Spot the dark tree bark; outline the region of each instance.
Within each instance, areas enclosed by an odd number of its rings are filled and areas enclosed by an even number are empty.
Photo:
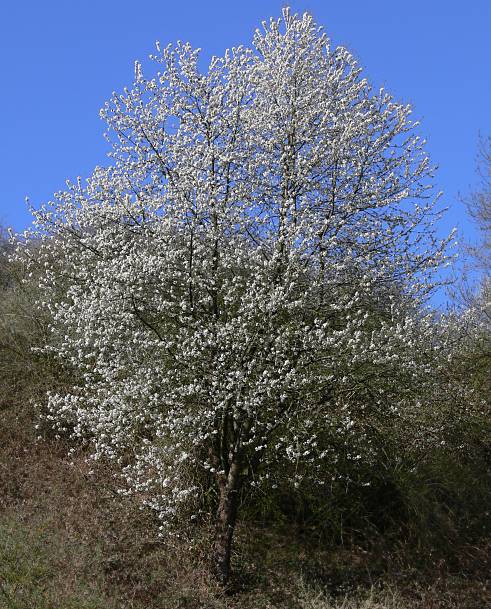
[[[220,584],[225,587],[228,587],[231,571],[231,554],[233,535],[235,527],[238,507],[238,495],[240,488],[240,474],[238,461],[234,461],[231,465],[227,476],[224,476],[219,482],[220,495],[216,518],[216,523],[215,538],[213,552],[213,566],[215,575]]]

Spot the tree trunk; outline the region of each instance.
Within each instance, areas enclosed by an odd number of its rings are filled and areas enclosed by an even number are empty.
[[[233,463],[227,477],[219,484],[220,488],[220,495],[219,504],[217,512],[213,559],[213,565],[215,576],[221,585],[225,587],[228,585],[231,571],[230,567],[232,542],[236,520],[238,504],[238,496],[240,480],[239,469],[238,463]]]

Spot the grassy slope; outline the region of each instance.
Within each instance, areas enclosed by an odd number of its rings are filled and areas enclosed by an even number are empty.
[[[386,557],[379,547],[367,552],[356,547],[328,550],[292,531],[243,523],[239,526],[234,561],[240,568],[235,595],[225,597],[210,578],[207,567],[207,532],[192,548],[176,540],[165,545],[155,541],[155,523],[150,515],[137,509],[130,501],[114,497],[108,472],[99,467],[92,476],[82,454],[75,454],[69,461],[66,444],[53,439],[35,440],[35,418],[25,396],[19,395],[0,400],[0,609],[119,609],[224,608],[249,609],[259,608],[340,609],[484,609],[491,605],[485,548],[468,548],[459,556],[457,572],[452,573],[443,561],[424,572],[419,572],[400,556]]]

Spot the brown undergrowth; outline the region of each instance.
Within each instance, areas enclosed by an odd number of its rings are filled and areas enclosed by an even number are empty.
[[[106,466],[88,464],[81,450],[69,457],[67,443],[53,438],[36,439],[36,412],[22,392],[13,391],[14,397],[2,398],[0,417],[0,608],[4,609],[253,609],[257,608],[340,609],[484,609],[491,606],[489,583],[490,547],[485,544],[459,547],[450,559],[425,560],[401,544],[387,549],[382,538],[363,548],[353,543],[330,547],[310,532],[293,525],[239,522],[233,561],[236,567],[233,594],[224,595],[210,575],[208,565],[209,534],[205,526],[192,545],[185,540],[158,541],[156,520],[133,502],[115,495],[111,476]]]

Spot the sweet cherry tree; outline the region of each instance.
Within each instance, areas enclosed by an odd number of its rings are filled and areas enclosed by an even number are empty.
[[[156,51],[157,74],[147,78],[137,62],[133,86],[112,97],[102,110],[112,147],[110,166],[97,168],[87,181],[71,184],[35,213],[35,229],[24,237],[37,240],[36,255],[23,244],[16,254],[40,274],[43,303],[52,316],[52,339],[47,347],[71,372],[72,386],[48,396],[49,417],[53,424],[89,442],[93,456],[111,459],[118,465],[126,487],[159,513],[164,532],[177,517],[199,515],[203,492],[216,491],[215,573],[224,584],[229,579],[231,546],[240,493],[250,484],[269,484],[282,461],[295,463],[292,483],[299,484],[303,476],[319,477],[319,466],[333,454],[319,438],[334,412],[344,409],[346,425],[350,426],[351,409],[370,402],[395,410],[414,400],[414,385],[429,385],[428,362],[438,356],[435,324],[419,305],[432,285],[433,272],[444,260],[445,243],[436,242],[432,170],[408,106],[397,103],[386,91],[372,89],[349,51],[331,44],[309,14],[298,17],[285,10],[281,20],[272,20],[254,35],[252,49],[240,46],[212,59],[206,72],[200,71],[199,52],[186,43]]]

